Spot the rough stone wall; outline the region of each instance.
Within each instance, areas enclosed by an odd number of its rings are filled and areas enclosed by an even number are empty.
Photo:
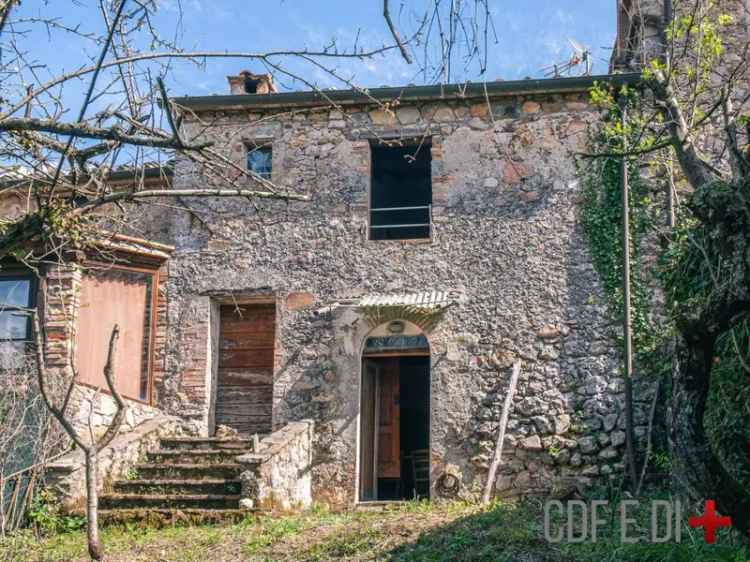
[[[282,510],[306,508],[312,504],[312,473],[314,424],[311,419],[297,422],[292,422],[262,439],[256,452],[239,456],[237,460],[249,467],[242,475],[243,485],[242,500],[251,500],[252,508]]]
[[[170,263],[169,302],[170,339],[160,405],[208,425],[212,381],[210,349],[213,300],[229,296],[274,295],[277,301],[277,366],[274,385],[274,426],[308,418],[316,420],[313,486],[315,498],[341,504],[355,499],[361,343],[366,335],[365,322],[347,302],[369,293],[457,288],[465,291],[465,303],[451,308],[429,337],[432,357],[431,440],[433,486],[446,471],[459,475],[461,496],[473,496],[481,487],[513,358],[523,359],[523,369],[508,439],[508,464],[500,482],[503,488],[535,489],[619,471],[622,448],[621,390],[609,314],[577,220],[580,190],[572,154],[583,147],[587,128],[597,117],[580,94],[496,98],[397,106],[394,116],[373,107],[295,109],[264,113],[243,111],[201,114],[211,125],[205,133],[227,156],[243,166],[245,142],[273,138],[273,181],[279,186],[312,195],[309,203],[247,202],[243,200],[189,200],[201,221],[186,213],[171,215],[169,242],[177,246]],[[431,241],[369,241],[367,237],[370,141],[373,137],[416,137],[431,136],[434,232]],[[174,184],[180,187],[205,185],[207,180],[188,163],[179,161]],[[638,424],[646,423],[639,404]]]
[[[618,15],[618,34],[610,63],[611,70],[640,70],[649,61],[663,52],[664,38],[663,32],[665,11],[664,0],[616,0]]]
[[[89,426],[93,428],[94,435],[99,436],[103,434],[111,422],[116,412],[116,405],[111,395],[99,392],[89,386],[76,385],[72,395],[69,410],[72,423],[80,435],[88,437],[89,433]],[[156,407],[134,400],[124,399],[128,407],[120,433],[125,433],[132,430],[142,422],[160,415],[160,410]]]

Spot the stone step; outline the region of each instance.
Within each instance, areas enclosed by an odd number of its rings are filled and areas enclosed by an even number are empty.
[[[236,479],[198,479],[194,480],[186,479],[137,479],[133,480],[119,480],[114,483],[113,487],[114,493],[152,495],[156,494],[175,495],[230,495],[239,494],[241,490],[241,481]]]
[[[162,438],[160,441],[162,450],[226,450],[239,451],[238,454],[252,450],[253,446],[253,440],[248,438],[203,438],[178,437],[174,438]]]
[[[252,510],[227,509],[129,509],[100,509],[98,513],[99,521],[102,525],[117,525],[139,523],[148,528],[171,527],[177,525],[199,525],[229,523],[235,523],[252,516],[256,512]]]
[[[98,506],[102,509],[233,509],[239,509],[239,495],[226,495],[222,494],[216,495],[207,494],[177,495],[156,494],[152,495],[138,494],[124,494],[113,493],[100,495]]]
[[[139,479],[151,480],[155,479],[178,480],[176,479],[187,480],[235,479],[247,468],[239,463],[230,462],[211,464],[198,464],[192,463],[152,463],[140,464],[135,467]]]
[[[181,464],[185,463],[198,464],[214,464],[232,462],[239,455],[246,451],[225,449],[181,450],[168,450],[163,449],[147,453],[147,460],[154,463],[171,464]]]

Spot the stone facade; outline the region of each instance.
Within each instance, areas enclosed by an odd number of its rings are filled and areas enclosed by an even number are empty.
[[[540,81],[526,91],[384,103],[301,104],[262,103],[196,112],[206,129],[186,115],[186,135],[200,130],[226,156],[242,167],[247,143],[273,140],[273,182],[282,189],[310,195],[310,202],[249,202],[239,199],[187,200],[194,214],[178,213],[150,222],[151,237],[174,245],[167,288],[169,334],[163,378],[156,387],[156,405],[211,432],[218,303],[261,295],[275,299],[277,312],[273,413],[273,427],[308,418],[315,421],[312,486],[315,499],[341,505],[357,498],[358,426],[362,344],[372,329],[356,303],[367,294],[455,289],[465,296],[428,331],[431,359],[430,453],[433,496],[475,497],[485,477],[512,362],[520,358],[524,364],[506,441],[506,459],[497,486],[504,495],[590,483],[595,476],[618,473],[623,446],[622,391],[610,317],[576,217],[580,191],[573,155],[584,147],[588,128],[599,116],[587,103],[587,85],[557,89]],[[432,157],[433,233],[428,241],[372,241],[367,238],[371,141],[425,138]],[[210,181],[186,160],[177,161],[173,180],[176,187],[200,187]],[[459,489],[442,490],[444,474],[458,477]],[[640,404],[636,419],[644,432],[646,406]]]
[[[245,166],[247,145],[272,145],[272,182],[282,190],[310,196],[309,202],[182,198],[190,213],[141,209],[139,234],[175,247],[159,268],[158,307],[151,374],[152,394],[145,403],[132,401],[123,433],[106,453],[102,473],[114,478],[167,431],[213,434],[217,378],[218,306],[262,296],[277,303],[272,419],[275,432],[265,444],[274,450],[256,475],[257,500],[307,504],[313,499],[339,505],[357,500],[362,352],[367,337],[377,330],[358,303],[368,295],[450,290],[462,296],[423,331],[430,347],[430,483],[433,497],[476,498],[485,480],[513,361],[523,362],[506,439],[504,460],[495,486],[499,494],[552,493],[620,473],[625,440],[622,387],[613,321],[578,222],[580,195],[575,159],[599,115],[587,102],[592,80],[543,80],[483,90],[455,86],[410,97],[397,88],[385,93],[301,97],[274,93],[269,76],[256,97],[244,94],[246,74],[230,78],[233,92],[243,102],[176,100],[190,109],[182,121],[186,139],[207,140],[239,169]],[[373,241],[368,238],[372,143],[414,142],[431,153],[432,223],[429,240]],[[82,269],[75,265],[46,272],[43,288],[46,359],[51,371],[69,374]],[[643,0],[638,17],[646,27],[627,57],[614,62],[617,68],[638,69],[643,52],[650,56],[660,41],[664,2]],[[115,414],[111,398],[79,386],[72,401],[76,428],[100,431]],[[204,187],[213,181],[187,159],[177,158],[172,181],[176,188]],[[645,433],[650,395],[639,390],[635,413],[637,437]],[[747,21],[738,0],[724,0],[737,17],[730,32],[745,38]],[[65,486],[76,480],[80,467],[74,454],[59,466]],[[149,251],[134,242],[122,251]],[[250,180],[239,178],[238,183],[256,187]]]

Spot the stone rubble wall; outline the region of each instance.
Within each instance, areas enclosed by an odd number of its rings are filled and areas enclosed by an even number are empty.
[[[76,385],[72,395],[70,405],[71,421],[80,436],[89,436],[89,427],[97,437],[103,434],[109,426],[116,412],[116,404],[111,395],[100,392],[88,386]],[[139,401],[123,398],[128,407],[120,432],[124,433],[133,429],[147,420],[164,415],[159,409]]]
[[[670,22],[665,21],[665,0],[616,0],[631,5],[627,10],[633,19],[636,34],[630,50],[618,57],[613,57],[610,71],[640,71],[663,53],[665,40],[664,29]],[[714,2],[715,12],[731,15],[734,21],[720,30],[721,34],[724,39],[725,49],[724,59],[725,69],[716,68],[716,80],[727,76],[729,69],[733,69],[742,60],[748,39],[748,27],[750,23],[750,13],[746,0],[718,0]],[[703,0],[684,0],[680,2],[672,1],[675,17],[685,16],[690,18],[695,12],[696,2],[701,1],[705,7],[708,3]],[[735,93],[737,101],[744,99],[748,84],[742,84],[740,90]],[[625,31],[629,28],[624,26]]]
[[[585,149],[588,130],[599,117],[584,93],[504,95],[490,99],[440,100],[395,104],[393,113],[366,105],[200,113],[208,128],[186,119],[186,135],[205,129],[203,137],[239,165],[243,165],[246,144],[258,139],[273,139],[273,181],[281,188],[311,195],[309,203],[263,201],[186,199],[201,221],[186,213],[171,214],[166,228],[161,214],[153,219],[154,235],[175,246],[167,289],[170,333],[158,406],[208,427],[215,378],[212,372],[211,337],[217,300],[262,295],[273,296],[277,304],[277,339],[273,407],[274,428],[301,419],[315,419],[312,479],[315,500],[344,505],[356,499],[361,349],[370,327],[352,303],[365,294],[460,289],[466,301],[449,309],[428,337],[431,349],[431,478],[435,497],[451,494],[438,486],[444,473],[458,475],[460,497],[475,497],[482,487],[513,359],[521,358],[523,366],[515,409],[511,416],[501,489],[551,489],[571,481],[588,485],[595,477],[621,472],[623,392],[614,340],[616,329],[578,221],[581,187],[577,178],[575,153]],[[369,241],[367,231],[370,178],[370,143],[377,138],[429,138],[422,150],[431,150],[434,234],[430,241]],[[192,162],[177,160],[174,182],[177,187],[198,187],[211,183]],[[647,397],[635,411],[639,434],[646,430]]]
[[[240,455],[237,460],[249,468],[242,475],[243,485],[243,501],[250,500],[248,507],[283,511],[310,507],[312,503],[312,470],[314,423],[311,419],[291,423],[261,440],[258,451],[250,454]]]

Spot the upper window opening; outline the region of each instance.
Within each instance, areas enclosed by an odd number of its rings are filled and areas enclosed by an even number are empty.
[[[272,171],[272,150],[271,146],[255,147],[250,146],[247,151],[247,169],[257,174],[266,179],[270,180]]]
[[[431,233],[431,214],[432,196],[431,173],[431,150],[429,145],[394,146],[372,145],[372,173],[370,207],[370,240],[415,239],[429,238]]]

